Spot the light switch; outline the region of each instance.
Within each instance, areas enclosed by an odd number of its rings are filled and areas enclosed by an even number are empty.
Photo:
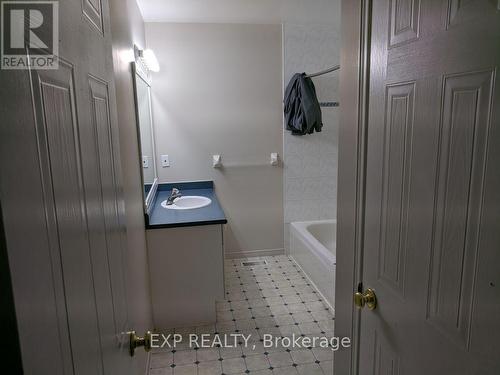
[[[149,157],[145,155],[142,158],[143,169],[144,168],[149,168]]]
[[[168,167],[170,167],[169,155],[161,155],[161,164],[163,168]]]

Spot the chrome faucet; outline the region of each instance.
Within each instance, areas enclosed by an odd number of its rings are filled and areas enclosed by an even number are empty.
[[[181,197],[182,195],[180,192],[180,190],[176,188],[173,188],[170,196],[167,200],[167,205],[171,205],[173,204],[175,199]]]

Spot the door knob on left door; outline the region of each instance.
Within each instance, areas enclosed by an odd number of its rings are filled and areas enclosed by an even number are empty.
[[[370,288],[368,288],[364,293],[356,292],[354,296],[354,302],[357,308],[361,309],[365,307],[365,305],[367,306],[369,310],[374,310],[377,306],[377,300],[376,295],[374,290]]]
[[[142,346],[146,352],[150,351],[152,346],[151,343],[151,338],[152,334],[149,330],[145,333],[144,337],[141,337],[137,336],[136,331],[130,331],[129,333],[128,331],[130,343],[129,344],[129,351],[131,356],[134,356],[136,348],[140,347]]]

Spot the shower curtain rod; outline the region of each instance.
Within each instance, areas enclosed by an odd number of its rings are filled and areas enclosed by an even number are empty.
[[[340,69],[340,65],[335,65],[337,66],[334,66],[325,70],[315,73],[306,75],[306,77],[311,78],[323,75]]]

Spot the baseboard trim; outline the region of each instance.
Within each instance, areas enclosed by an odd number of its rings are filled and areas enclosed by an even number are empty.
[[[279,249],[272,249],[254,250],[246,251],[230,252],[226,252],[225,255],[225,259],[235,259],[255,257],[269,256],[284,255],[285,253],[284,247]]]
[[[309,276],[302,268],[299,263],[295,260],[293,256],[289,254],[287,254],[289,258],[293,261],[306,277],[308,281],[315,289],[320,296],[321,298],[328,307],[332,313],[335,318],[335,310],[328,300],[321,292],[319,289]]]

